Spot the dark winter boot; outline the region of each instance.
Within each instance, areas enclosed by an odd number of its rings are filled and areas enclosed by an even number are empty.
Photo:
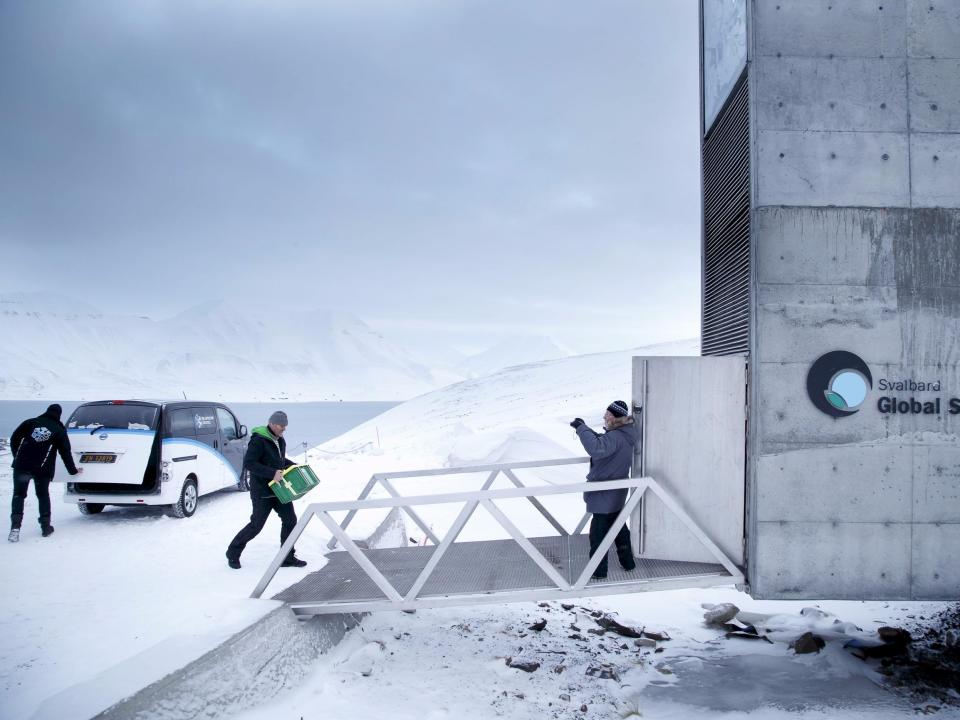
[[[54,533],[54,528],[51,524],[41,525],[41,533],[43,537],[48,537]]]
[[[232,569],[241,569],[241,565],[239,560],[239,556],[234,556],[228,549],[226,556],[228,562],[228,566]]]
[[[281,564],[282,567],[304,567],[307,565],[306,561],[301,560],[291,553],[285,559]]]

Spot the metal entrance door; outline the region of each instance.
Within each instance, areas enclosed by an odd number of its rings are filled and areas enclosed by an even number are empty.
[[[634,476],[655,476],[665,489],[713,542],[738,566],[744,566],[744,534],[746,423],[746,358],[742,356],[704,357],[634,357],[633,362],[633,403],[642,405],[642,443],[634,462]],[[648,495],[639,511],[640,531],[634,534],[635,553],[640,557],[701,562],[714,561],[707,549],[660,499]]]

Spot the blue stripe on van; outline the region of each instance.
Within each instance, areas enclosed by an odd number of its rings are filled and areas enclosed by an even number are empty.
[[[196,446],[212,453],[225,464],[239,484],[239,477],[237,472],[226,457],[216,449],[204,443],[186,438],[178,438],[166,438],[161,441],[162,445],[166,445],[170,443],[184,443]]]

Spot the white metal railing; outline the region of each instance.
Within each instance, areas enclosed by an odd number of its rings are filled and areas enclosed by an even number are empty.
[[[499,474],[503,473],[516,488],[525,487],[513,471],[526,468],[549,467],[589,463],[589,456],[554,460],[435,469],[379,473],[372,476],[356,500],[365,500],[378,485],[384,488],[389,495],[396,498],[401,496],[390,481],[391,479],[418,478],[437,476],[489,472],[489,477],[480,489],[487,490]],[[529,496],[529,501],[561,535],[579,534],[589,520],[590,514],[586,512],[574,532],[569,534],[563,527],[543,506],[535,497]],[[434,534],[430,528],[409,505],[398,505],[436,546],[441,542]],[[344,529],[350,524],[359,508],[354,508],[349,511],[341,526]],[[336,536],[329,541],[327,547],[332,550],[338,542]]]
[[[315,503],[309,505],[250,596],[258,599],[275,575],[284,559],[314,517],[318,518],[333,536],[327,546],[332,549],[338,541],[388,599],[388,604],[396,609],[413,609],[421,591],[478,506],[482,505],[556,586],[555,591],[565,594],[582,594],[592,574],[611,546],[619,530],[638,507],[646,492],[653,492],[665,504],[731,575],[733,582],[742,581],[742,573],[662,487],[652,478],[646,477],[611,481],[526,487],[513,472],[518,469],[589,463],[589,457],[543,461],[384,473],[373,475],[356,500]],[[496,500],[526,498],[562,536],[579,535],[591,516],[586,512],[572,534],[538,501],[536,497],[628,488],[630,494],[626,503],[594,554],[575,581],[569,583],[533,545],[496,504]],[[437,547],[407,593],[402,596],[345,532],[358,510],[398,508],[405,512]],[[489,473],[479,490],[403,497],[391,483],[390,479],[464,474]],[[439,539],[413,508],[417,506],[442,504],[462,503],[463,507],[444,537]],[[489,489],[501,472],[513,484],[513,488]],[[387,498],[368,498],[378,484],[391,496]],[[338,523],[330,513],[348,511],[342,522]]]

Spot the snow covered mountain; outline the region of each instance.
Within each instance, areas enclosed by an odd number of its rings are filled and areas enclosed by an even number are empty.
[[[0,349],[0,398],[13,399],[39,398],[166,397],[198,397],[243,400],[282,398],[292,400],[397,400],[412,397],[460,379],[424,366],[351,314],[315,310],[235,305],[225,301],[199,306],[164,321],[105,312],[63,296],[9,295],[0,298],[0,336],[7,340]]]
[[[484,352],[469,357],[457,365],[457,369],[467,378],[475,378],[487,375],[507,367],[567,357],[575,354],[548,337],[537,335],[506,338]]]
[[[440,358],[425,362],[349,313],[300,308],[261,306],[221,301],[199,305],[166,320],[103,311],[80,300],[53,294],[32,293],[0,295],[0,395],[0,399],[96,399],[120,397],[221,399],[230,401],[401,400],[415,397],[460,381],[488,376],[509,367],[519,372],[531,364],[569,357],[571,352],[546,336],[511,337],[451,367]]]

